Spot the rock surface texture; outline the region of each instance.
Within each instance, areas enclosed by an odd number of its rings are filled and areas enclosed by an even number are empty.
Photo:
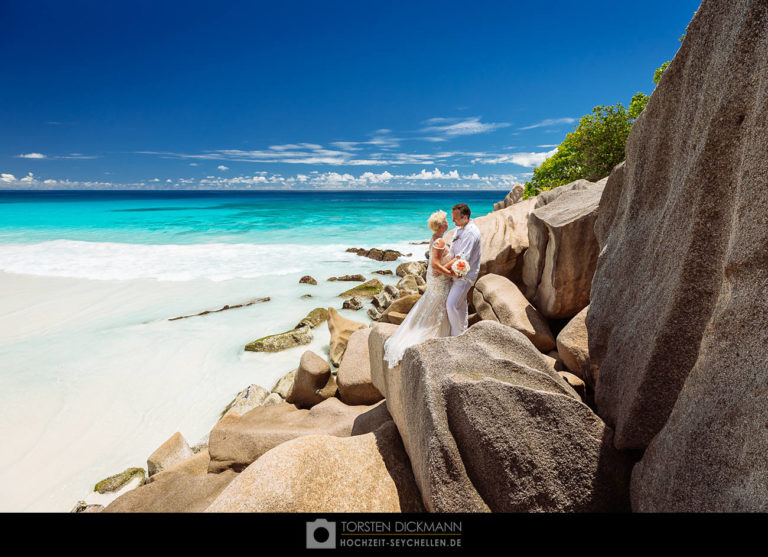
[[[629,509],[629,460],[613,448],[612,431],[585,405],[571,387],[552,369],[545,358],[521,332],[495,322],[483,320],[459,336],[433,339],[407,349],[400,365],[387,371],[384,363],[372,364],[375,384],[384,392],[389,411],[403,439],[426,508],[431,512],[530,511],[620,511]],[[381,356],[383,341],[391,334],[386,325],[375,324],[369,339],[371,358]]]
[[[366,327],[365,324],[345,318],[339,314],[335,308],[328,307],[328,327],[330,334],[330,360],[331,364],[337,367],[339,366],[347,346],[347,343],[351,334],[358,330]]]
[[[596,230],[602,249],[592,287],[592,302],[587,318],[591,361],[599,370],[596,397],[598,412],[616,429],[615,442],[619,448],[646,449],[632,476],[632,507],[639,511],[768,511],[768,403],[768,224],[768,186],[768,3],[763,0],[704,1],[688,28],[684,42],[630,133],[625,165],[613,171],[604,193]]]
[[[371,329],[365,328],[353,333],[349,339],[347,349],[338,370],[336,379],[338,386],[340,399],[348,405],[373,404],[383,399],[382,395],[372,382],[370,371],[370,362],[368,346],[368,339]]]
[[[286,398],[286,402],[293,404],[300,408],[310,408],[332,396],[336,393],[337,387],[329,365],[325,359],[307,349],[302,356],[291,388]]]
[[[555,348],[555,340],[547,322],[530,303],[515,284],[505,277],[493,274],[486,274],[476,282],[473,297],[474,306],[481,319],[495,321],[513,328],[525,334],[541,352],[547,352]]]
[[[238,475],[230,469],[219,474],[206,474],[208,451],[203,451],[152,477],[148,483],[125,493],[108,505],[102,512],[202,512],[212,503],[223,489]]]
[[[588,331],[585,321],[589,306],[587,306],[569,321],[567,325],[561,330],[556,339],[558,355],[568,370],[594,388],[597,378],[592,375],[592,370],[589,364]]]
[[[180,432],[176,432],[148,457],[147,462],[147,470],[149,477],[168,468],[181,461],[193,456],[194,453],[185,439]]]
[[[241,416],[228,415],[221,419],[211,431],[208,450],[211,457],[209,472],[216,473],[229,469],[241,471],[267,451],[284,442],[303,435],[320,434],[339,436],[344,437],[372,431],[370,426],[363,427],[364,423],[370,422],[377,426],[388,418],[385,410],[377,410],[373,407],[364,405],[350,406],[346,405],[338,399],[332,397],[308,409],[299,409],[294,405],[283,402],[274,405],[258,407]],[[360,417],[368,412],[372,413],[366,417]],[[377,416],[383,418],[376,424]]]
[[[537,208],[529,215],[528,225],[529,247],[524,256],[523,279],[526,288],[525,294],[546,318],[570,318],[589,304],[591,283],[599,252],[598,243],[593,230],[605,181],[594,183],[581,180],[542,194],[536,197]]]
[[[319,435],[304,436],[282,444],[266,453],[243,471],[218,497],[206,512],[304,512],[308,513],[349,512],[422,512],[423,508],[407,456],[394,423],[389,420],[372,433],[347,438]]]

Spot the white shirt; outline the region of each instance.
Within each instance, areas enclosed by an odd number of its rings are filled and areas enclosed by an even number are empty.
[[[476,281],[479,270],[481,258],[481,248],[482,240],[479,228],[475,225],[472,219],[463,227],[457,227],[450,248],[450,254],[464,259],[470,264],[470,270],[464,279],[472,283]]]

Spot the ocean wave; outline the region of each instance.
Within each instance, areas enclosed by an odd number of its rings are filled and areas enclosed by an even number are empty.
[[[215,243],[182,245],[172,244],[133,244],[109,242],[90,242],[61,239],[30,244],[0,244],[0,270],[11,273],[106,280],[126,280],[144,278],[173,281],[183,281],[203,278],[218,281],[240,278],[252,278],[313,272],[333,261],[339,264],[376,265],[381,263],[346,252],[348,244],[313,245],[296,243],[263,245],[238,243]],[[414,253],[412,259],[421,258],[421,250],[405,241],[377,247],[384,249],[396,249],[404,253]]]

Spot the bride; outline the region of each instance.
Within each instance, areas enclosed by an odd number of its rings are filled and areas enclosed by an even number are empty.
[[[455,276],[449,269],[458,257],[445,261],[448,258],[445,241],[442,237],[448,228],[447,213],[441,210],[432,214],[427,221],[429,227],[434,233],[430,241],[426,288],[425,292],[413,307],[396,331],[384,344],[384,359],[388,362],[389,368],[393,368],[400,362],[406,349],[431,338],[450,336],[451,326],[447,316],[446,302],[451,286],[451,278]]]

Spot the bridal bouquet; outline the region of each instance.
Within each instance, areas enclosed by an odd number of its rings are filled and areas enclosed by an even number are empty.
[[[457,261],[452,264],[451,268],[455,274],[459,277],[463,278],[470,270],[470,265],[466,260],[462,259],[458,259]]]

